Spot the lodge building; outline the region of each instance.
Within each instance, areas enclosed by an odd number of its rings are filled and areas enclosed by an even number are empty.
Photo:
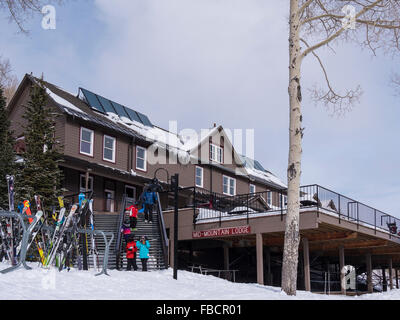
[[[171,176],[179,173],[179,183],[178,268],[227,277],[231,280],[279,286],[281,269],[286,209],[286,184],[256,161],[240,154],[236,151],[226,130],[221,126],[214,126],[200,137],[186,136],[165,130],[153,124],[147,116],[138,111],[83,88],[74,95],[48,82],[43,81],[48,97],[48,106],[59,114],[55,121],[56,134],[64,160],[60,165],[64,175],[63,187],[67,190],[66,195],[88,190],[93,192],[96,227],[113,230],[117,234],[126,203],[136,201],[145,188],[155,177],[160,181],[164,191],[160,192],[157,225],[145,231],[160,236],[159,246],[154,249],[164,253],[154,253],[154,265],[161,265],[158,259],[164,259],[164,266],[172,266],[174,261],[173,252],[174,243],[172,235],[174,231],[173,211],[174,201],[172,194],[167,192]],[[400,266],[400,239],[397,231],[400,221],[394,217],[318,185],[302,186],[300,194],[301,204],[300,227],[301,238],[298,288],[318,292],[371,292],[378,289],[372,270],[381,270],[381,284],[385,287],[398,286],[397,270]],[[29,100],[31,86],[40,81],[31,75],[25,75],[7,109],[17,143],[17,152],[24,149],[23,119],[24,107]],[[356,278],[356,289],[344,287],[344,266],[352,266]]]

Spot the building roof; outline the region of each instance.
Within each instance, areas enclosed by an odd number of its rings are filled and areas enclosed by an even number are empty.
[[[208,133],[199,139],[195,139],[188,137],[183,137],[176,133],[172,133],[153,124],[148,117],[137,111],[94,93],[84,88],[80,88],[77,97],[53,84],[39,79],[27,74],[23,81],[27,78],[31,81],[36,83],[40,81],[45,87],[48,95],[54,102],[57,107],[65,114],[107,128],[133,138],[135,141],[139,141],[146,145],[154,144],[158,147],[166,149],[170,152],[175,153],[181,158],[193,157],[192,152],[200,145],[206,141],[211,136],[223,130],[222,126],[216,126],[210,129]],[[236,161],[241,162],[250,180],[269,185],[275,188],[282,189],[286,189],[286,185],[277,177],[270,172],[264,169],[258,161],[235,153]],[[216,164],[216,166],[222,170],[232,170]],[[234,149],[230,141],[228,142]]]

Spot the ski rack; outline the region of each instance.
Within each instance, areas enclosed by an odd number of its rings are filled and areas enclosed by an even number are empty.
[[[106,245],[105,250],[103,261],[102,269],[100,273],[95,274],[95,276],[100,276],[98,275],[104,274],[110,276],[107,271],[108,262],[109,258],[109,253],[111,244],[114,239],[114,235],[112,232],[108,232],[100,230],[93,230],[81,229],[77,229],[76,233],[88,234],[99,235],[103,236],[104,241]],[[54,227],[45,226],[44,225],[43,230],[54,230]],[[107,240],[107,236],[110,236],[110,240],[108,242]],[[66,233],[71,232],[71,230],[66,230]]]
[[[32,228],[28,227],[27,229],[24,222],[24,218],[31,218],[33,217],[26,214],[22,215],[21,213],[8,211],[0,211],[0,217],[11,218],[17,218],[19,221],[23,229],[23,234],[20,252],[20,257],[18,263],[14,266],[5,269],[0,271],[0,273],[5,274],[17,270],[22,264],[25,269],[29,270],[33,269],[26,264],[26,259],[27,247],[29,243],[29,239],[32,232],[34,228],[36,221],[37,216],[34,216],[34,220],[31,224]],[[93,230],[78,229],[77,232],[80,233],[87,234],[102,235],[106,245],[102,269],[100,273],[94,274],[97,276],[104,274],[110,276],[107,271],[108,262],[109,256],[109,250],[112,242],[114,238],[114,234],[111,232],[107,232],[100,230]],[[43,226],[43,230],[54,230],[54,227],[47,226]],[[110,236],[110,240],[107,242],[107,236]]]
[[[25,258],[26,260],[27,247],[29,242],[29,238],[34,228],[35,227],[29,228],[27,229],[25,224],[23,215],[17,212],[5,211],[0,211],[0,217],[13,218],[17,218],[19,221],[23,229],[23,234],[20,253],[20,257],[18,263],[15,265],[0,271],[0,273],[5,274],[9,272],[14,271],[20,267],[22,265],[23,265],[25,269],[29,270],[33,269],[27,265]],[[36,215],[32,224],[33,227],[35,225],[37,221],[36,220]],[[24,215],[28,217],[32,218],[32,216]]]
[[[99,273],[94,275],[97,276],[104,274],[110,276],[107,272],[108,261],[109,257],[109,250],[112,242],[114,238],[114,234],[111,232],[107,232],[100,230],[94,230],[78,229],[77,232],[79,233],[83,233],[97,235],[102,235],[106,246],[103,261],[102,271]],[[107,235],[111,236],[109,241],[107,241]]]

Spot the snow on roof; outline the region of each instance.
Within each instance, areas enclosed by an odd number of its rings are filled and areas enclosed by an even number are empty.
[[[270,172],[265,170],[266,171],[261,171],[251,167],[245,166],[245,169],[249,175],[266,181],[277,185],[284,188],[287,188],[286,184],[277,177]]]
[[[46,92],[54,101],[60,105],[69,109],[71,109],[77,112],[84,113],[85,113],[82,109],[77,107],[68,101],[54,93],[50,89],[46,87]]]
[[[173,133],[155,126],[152,127],[146,126],[136,121],[129,119],[125,117],[121,117],[114,113],[108,112],[105,117],[114,122],[123,125],[141,135],[149,141],[153,143],[158,147],[166,149],[173,153],[177,153],[181,159],[187,159],[189,156],[189,154],[185,147],[183,140],[179,135]]]

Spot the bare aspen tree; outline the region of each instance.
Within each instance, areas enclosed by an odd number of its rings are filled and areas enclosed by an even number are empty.
[[[394,54],[400,50],[400,0],[290,0],[289,33],[289,85],[288,89],[290,110],[289,133],[289,150],[287,174],[288,187],[287,210],[282,272],[282,290],[289,295],[296,295],[298,259],[298,250],[300,239],[299,229],[300,185],[302,145],[303,132],[301,104],[302,100],[301,79],[301,68],[303,60],[308,56],[314,57],[320,66],[326,81],[326,89],[314,88],[312,92],[312,98],[317,102],[332,108],[335,113],[345,112],[357,101],[362,92],[359,86],[353,89],[348,89],[343,93],[336,92],[329,81],[327,70],[317,52],[319,48],[331,46],[341,41],[353,42],[359,46],[367,48],[375,55],[380,51],[386,54]]]
[[[11,99],[17,88],[18,84],[18,80],[16,76],[12,73],[11,65],[8,59],[3,59],[0,55],[0,87],[3,89],[7,104]]]

